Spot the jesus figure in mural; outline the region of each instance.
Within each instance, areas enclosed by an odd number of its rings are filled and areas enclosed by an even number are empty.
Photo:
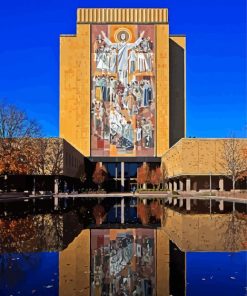
[[[112,48],[116,48],[118,52],[117,57],[118,57],[117,62],[117,66],[118,78],[123,84],[125,87],[128,83],[128,51],[136,47],[142,42],[145,31],[141,33],[139,38],[133,43],[128,43],[127,37],[128,37],[126,32],[122,31],[120,35],[120,42],[116,43],[111,42],[104,32],[102,31],[103,40],[104,40],[106,44]]]

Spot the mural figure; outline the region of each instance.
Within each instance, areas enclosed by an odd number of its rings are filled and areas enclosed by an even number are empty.
[[[141,42],[145,32],[143,31],[140,35],[140,36],[136,41],[135,43],[128,43],[127,40],[128,40],[127,36],[128,36],[126,32],[120,32],[120,42],[116,43],[112,43],[107,37],[105,33],[106,32],[101,31],[102,34],[104,42],[110,47],[114,49],[117,49],[118,53],[117,55],[118,59],[118,62],[117,69],[119,80],[124,84],[122,85],[127,85],[128,81],[128,56],[129,50],[130,50],[138,46]]]

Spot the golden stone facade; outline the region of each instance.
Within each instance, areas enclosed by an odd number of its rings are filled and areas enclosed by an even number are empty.
[[[60,41],[60,136],[66,139],[84,155],[89,157],[90,153],[90,25],[83,24],[77,27],[77,35],[73,36],[61,36]]]
[[[60,136],[69,142],[85,156],[88,157],[92,156],[91,149],[91,103],[92,99],[91,88],[92,81],[91,76],[91,57],[92,51],[90,38],[91,36],[92,25],[96,25],[109,24],[124,27],[130,24],[139,25],[149,25],[154,26],[155,32],[155,67],[156,110],[153,129],[154,149],[152,156],[159,157],[163,155],[170,147],[171,124],[170,115],[170,108],[172,104],[172,98],[170,95],[170,86],[171,82],[169,76],[171,40],[181,49],[183,53],[182,62],[185,70],[185,37],[181,36],[169,36],[168,9],[77,9],[77,28],[76,35],[61,35],[60,40]],[[182,118],[182,128],[179,127],[182,131],[175,136],[176,140],[180,137],[185,135],[185,118],[184,114],[185,106],[183,104],[180,118]],[[185,102],[185,88],[180,96],[183,103]],[[185,86],[185,75],[181,81]]]
[[[227,139],[194,139],[184,138],[178,142],[163,155],[162,160],[165,164],[167,172],[169,178],[184,176],[208,176],[209,174],[218,176],[227,174],[225,171],[223,163],[224,163],[223,155],[224,143]],[[247,146],[247,139],[237,139],[243,146],[243,148]]]
[[[157,156],[162,156],[165,151],[169,149],[169,27],[167,24],[157,25],[157,78],[157,131]]]

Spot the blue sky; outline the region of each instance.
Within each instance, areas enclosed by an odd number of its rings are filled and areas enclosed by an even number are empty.
[[[187,136],[204,137],[226,137],[233,130],[237,136],[246,136],[247,109],[246,84],[246,0],[190,0],[144,1],[139,0],[112,1],[51,0],[47,1],[35,0],[10,0],[1,2],[0,17],[0,98],[16,104],[27,112],[30,117],[38,119],[43,127],[45,136],[58,136],[59,78],[59,34],[75,34],[76,26],[76,8],[81,7],[167,7],[169,11],[170,34],[187,34]]]

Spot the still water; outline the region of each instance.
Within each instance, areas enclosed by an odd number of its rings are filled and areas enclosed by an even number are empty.
[[[247,283],[246,221],[233,216],[224,214],[211,216],[197,214],[191,215],[178,213],[172,210],[167,210],[162,226],[158,228],[145,227],[133,228],[98,228],[85,229],[77,212],[72,211],[61,214],[49,214],[31,215],[21,218],[0,218],[0,295],[88,295],[141,295],[145,296],[162,295],[182,295],[242,296],[247,295]]]

